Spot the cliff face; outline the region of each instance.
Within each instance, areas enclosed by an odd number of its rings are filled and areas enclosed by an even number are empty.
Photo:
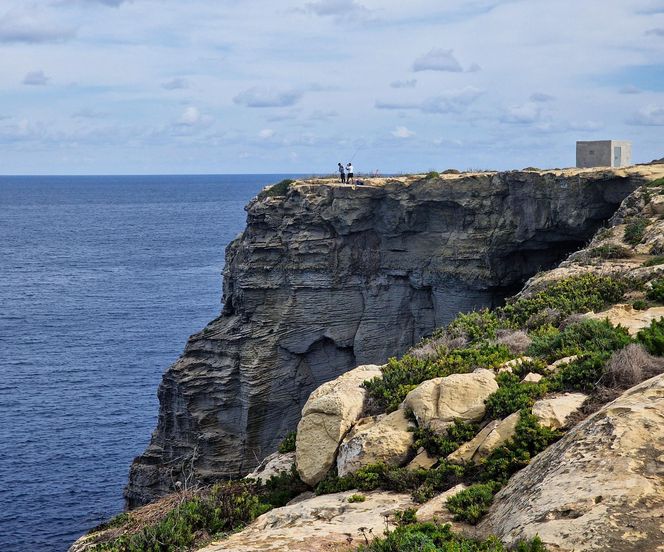
[[[323,181],[296,183],[284,197],[255,200],[248,205],[247,229],[227,248],[222,315],[190,339],[181,358],[167,370],[159,389],[160,410],[158,426],[145,453],[134,461],[126,494],[129,507],[147,502],[169,491],[177,481],[242,476],[276,447],[287,431],[295,429],[302,407],[313,389],[360,364],[379,363],[404,351],[435,328],[451,320],[457,312],[495,304],[540,269],[548,268],[586,241],[641,181],[637,171],[568,171],[564,173],[513,172],[454,176],[442,179],[390,181],[355,189]]]

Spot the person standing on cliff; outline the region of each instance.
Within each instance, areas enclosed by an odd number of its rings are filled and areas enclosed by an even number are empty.
[[[340,177],[340,181],[341,183],[345,183],[346,181],[345,171],[344,166],[340,163],[338,163],[338,169]]]
[[[349,183],[354,184],[354,170],[353,166],[351,162],[349,162],[346,166],[346,182]]]

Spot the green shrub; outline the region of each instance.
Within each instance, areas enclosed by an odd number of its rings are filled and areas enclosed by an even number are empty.
[[[660,278],[652,282],[652,287],[647,291],[646,296],[648,299],[662,303],[664,303],[664,278]]]
[[[659,356],[664,356],[664,318],[660,318],[659,320],[653,320],[649,327],[645,328],[638,332],[637,339],[646,349],[651,354]]]
[[[427,426],[418,427],[415,431],[415,449],[422,447],[432,456],[437,457],[444,457],[450,454],[456,450],[464,443],[473,438],[479,430],[479,426],[476,424],[467,423],[460,420],[455,420],[453,425],[447,429],[446,435],[440,435]]]
[[[425,179],[433,179],[438,178],[440,177],[440,173],[436,171],[430,171],[425,175]]]
[[[347,502],[352,503],[360,503],[365,501],[366,499],[365,495],[355,493],[349,497],[348,496]]]
[[[627,248],[618,244],[606,244],[593,248],[588,251],[588,257],[591,258],[610,259],[625,258],[629,258],[633,256],[633,253]]]
[[[500,386],[498,390],[489,396],[486,401],[486,416],[490,419],[501,419],[506,417],[513,413],[523,409],[532,407],[536,400],[545,395],[548,389],[546,382],[544,381],[536,383],[531,382],[521,383],[519,376],[505,372],[498,376],[497,380]]]
[[[647,305],[646,301],[642,300],[635,300],[632,305],[635,310],[645,310],[647,309]]]
[[[479,346],[460,349],[455,349],[437,358],[417,358],[411,355],[406,355],[399,360],[391,358],[382,370],[382,378],[375,378],[363,383],[370,397],[382,411],[395,411],[408,393],[424,381],[438,377],[442,377],[457,373],[467,373],[477,368],[493,368],[513,358],[506,346],[500,345],[483,344]]]
[[[568,326],[562,331],[553,331],[535,336],[528,352],[532,356],[539,356],[551,362],[564,357],[593,352],[610,352],[621,348],[630,343],[631,339],[627,330],[620,326],[614,326],[607,320],[586,319]]]
[[[656,266],[664,264],[664,256],[659,255],[661,256],[656,256],[650,259],[649,259],[642,264],[643,267],[647,267]]]
[[[382,537],[375,539],[370,543],[360,546],[358,550],[362,552],[509,552],[508,548],[501,543],[495,536],[483,541],[474,540],[453,532],[449,524],[444,525],[428,522],[402,525]],[[546,552],[541,540],[536,536],[533,540],[519,542],[512,552]]]
[[[295,180],[289,179],[285,179],[274,185],[264,190],[259,193],[258,198],[261,199],[269,197],[285,196],[293,183],[295,182]]]
[[[532,458],[544,450],[552,443],[560,438],[560,433],[549,429],[539,424],[538,419],[527,410],[522,410],[516,428],[515,436],[502,446],[494,450],[484,462],[478,475],[483,481],[505,484],[511,475],[528,465]]]
[[[296,451],[296,435],[297,437],[296,431],[290,431],[285,437],[280,444],[278,448],[278,452],[284,454]]]
[[[447,500],[447,508],[454,516],[454,521],[463,521],[475,525],[487,513],[492,502],[495,494],[501,487],[494,483],[485,483],[483,484],[475,484],[451,497]]]
[[[600,352],[596,351],[580,355],[576,360],[564,365],[556,375],[552,379],[553,381],[551,387],[558,390],[567,389],[586,391],[591,391],[595,389],[604,372],[607,363],[611,355],[611,352]]]
[[[635,217],[628,220],[624,232],[624,240],[631,245],[638,245],[643,239],[648,224],[647,220],[641,217]]]
[[[628,289],[625,282],[609,276],[600,276],[590,273],[571,277],[559,281],[549,286],[545,289],[528,297],[516,299],[496,311],[498,316],[522,327],[530,317],[546,309],[554,309],[565,315],[592,310],[601,310],[605,305],[617,303]]]
[[[659,178],[648,183],[646,186],[651,187],[655,187],[664,186],[664,178]]]
[[[442,174],[461,174],[461,171],[456,169],[445,169]]]
[[[475,311],[468,313],[461,313],[447,326],[447,333],[452,337],[464,337],[472,342],[495,339],[497,330],[505,327],[505,323],[500,321],[495,312],[484,309],[479,311]]]

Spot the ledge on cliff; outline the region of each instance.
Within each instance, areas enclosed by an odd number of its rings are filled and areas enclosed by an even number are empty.
[[[159,421],[147,451],[133,463],[125,498],[130,508],[164,495],[183,474],[203,480],[240,477],[276,448],[282,437],[296,426],[303,406],[312,390],[359,364],[382,363],[389,357],[400,354],[437,327],[449,322],[458,312],[497,304],[537,271],[551,267],[590,238],[596,229],[612,215],[622,200],[643,181],[649,168],[638,167],[627,170],[583,170],[460,174],[434,178],[412,177],[371,180],[355,189],[323,179],[293,183],[285,196],[254,199],[247,208],[247,229],[227,248],[222,315],[190,339],[181,358],[167,370],[159,389]]]

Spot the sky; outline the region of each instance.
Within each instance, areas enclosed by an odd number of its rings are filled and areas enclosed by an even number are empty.
[[[209,173],[332,173],[338,163],[353,160],[357,172],[380,171],[384,173],[456,169],[510,169],[531,166],[546,168],[574,166],[576,140],[612,139],[633,141],[635,163],[664,157],[664,0],[283,0],[0,0],[0,174],[186,174]]]

